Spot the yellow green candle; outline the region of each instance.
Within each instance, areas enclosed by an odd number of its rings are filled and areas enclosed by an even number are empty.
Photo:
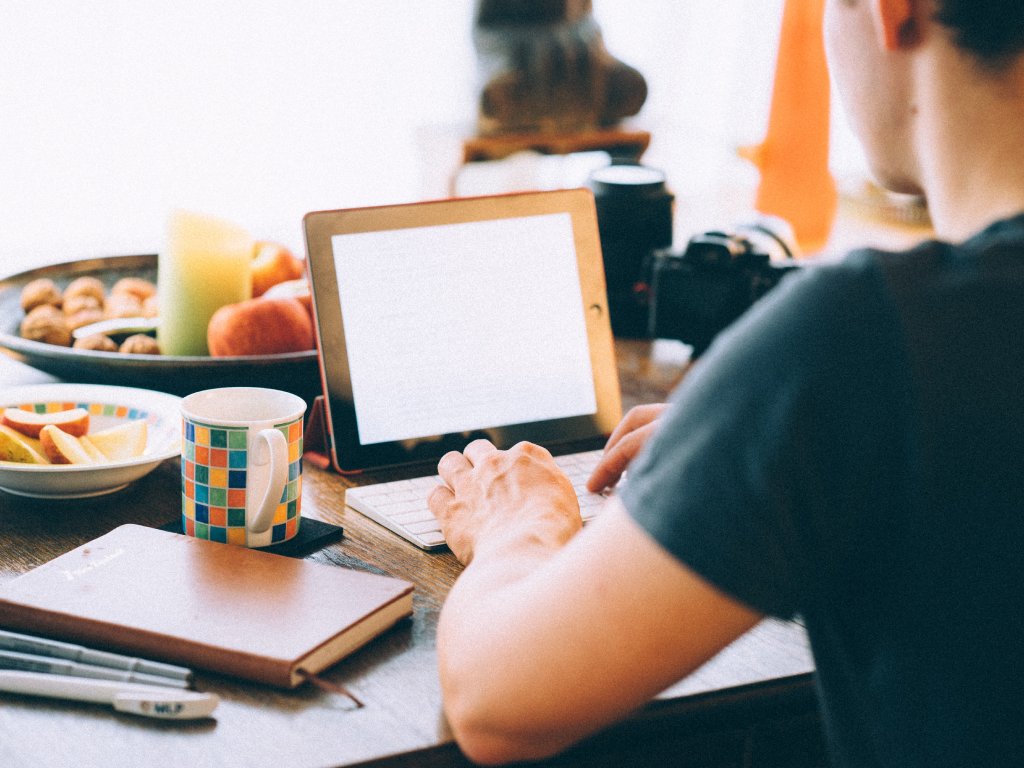
[[[214,312],[222,306],[252,298],[251,264],[255,243],[247,231],[232,223],[205,215],[177,210],[170,219],[166,244],[159,254],[157,282],[160,319],[156,338],[164,355],[207,356],[207,325]]]

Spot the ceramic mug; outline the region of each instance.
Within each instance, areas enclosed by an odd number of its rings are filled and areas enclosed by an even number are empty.
[[[301,500],[301,464],[305,402],[295,395],[277,390],[253,387],[228,387],[201,391],[185,397],[182,402],[182,525],[185,534],[199,538],[251,547],[263,547],[287,541],[299,533]]]

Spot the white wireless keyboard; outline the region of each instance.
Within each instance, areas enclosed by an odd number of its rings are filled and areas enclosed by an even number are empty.
[[[347,489],[345,501],[347,505],[425,550],[437,549],[446,545],[439,524],[427,506],[427,498],[432,488],[443,481],[436,475],[362,486]],[[604,452],[599,449],[555,457],[555,462],[569,477],[579,500],[582,518],[585,523],[596,515],[605,502],[606,495],[592,493],[586,490],[585,483]]]

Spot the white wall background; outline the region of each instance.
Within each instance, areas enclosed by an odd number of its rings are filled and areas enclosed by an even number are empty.
[[[133,0],[5,0],[0,11],[0,274],[40,264],[103,255],[155,252],[160,246],[169,210],[184,207],[236,220],[258,237],[280,239],[302,252],[300,217],[309,210],[437,197],[453,161],[451,144],[437,139],[473,122],[476,79],[471,37],[472,0]],[[759,140],[765,129],[782,0],[595,0],[596,13],[611,52],[643,71],[651,92],[637,123],[655,136],[646,159],[670,170],[670,181],[681,197],[696,196],[752,171],[735,160],[734,147]]]

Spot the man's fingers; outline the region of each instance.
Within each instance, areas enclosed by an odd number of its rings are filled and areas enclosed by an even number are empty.
[[[613,449],[623,436],[632,432],[635,427],[633,422],[636,418],[635,407],[626,414],[614,428],[605,445],[604,450],[607,452]]]
[[[598,493],[613,485],[618,481],[628,465],[630,458],[626,451],[622,451],[622,443],[605,453],[587,481],[586,486],[591,493]]]
[[[468,459],[460,451],[450,451],[441,458],[438,464],[438,473],[444,481],[446,483],[453,488],[458,481],[458,477],[471,469],[471,465]]]
[[[548,449],[535,443],[524,441],[520,441],[509,450],[509,453],[520,453],[525,455],[547,459],[552,458],[552,455]]]
[[[627,435],[645,426],[658,418],[667,406],[662,403],[635,406],[629,410],[612,432],[605,446],[605,451],[610,451]]]
[[[464,456],[472,466],[476,466],[489,456],[497,453],[497,449],[489,440],[481,438],[473,441],[467,445],[463,452]]]
[[[437,519],[441,520],[448,505],[454,497],[454,493],[448,486],[439,484],[431,490],[427,500],[430,511]]]
[[[587,481],[587,489],[592,492],[599,492],[615,484],[626,470],[628,466],[640,451],[655,428],[656,424],[647,424],[623,437],[615,446],[607,450]]]

